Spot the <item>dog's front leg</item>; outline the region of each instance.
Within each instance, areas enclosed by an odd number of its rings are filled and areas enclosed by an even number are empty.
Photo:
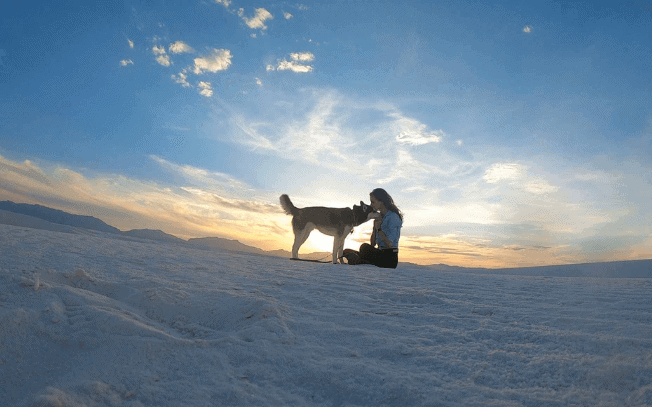
[[[346,236],[346,234],[339,236],[336,235],[334,238],[333,255],[333,264],[337,264],[338,260],[342,257],[343,253],[343,247]],[[344,264],[344,260],[339,260],[340,264]]]
[[[338,263],[338,259],[342,256],[343,252],[343,246],[346,235],[336,235],[335,237],[334,235],[333,251],[333,255],[332,260],[333,264],[337,264]],[[343,264],[343,260],[339,261]]]

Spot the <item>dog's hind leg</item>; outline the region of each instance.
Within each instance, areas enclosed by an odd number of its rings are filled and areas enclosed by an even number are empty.
[[[299,249],[303,243],[307,240],[312,230],[311,228],[307,227],[301,230],[294,230],[295,237],[292,249],[292,258],[298,258],[298,253]]]

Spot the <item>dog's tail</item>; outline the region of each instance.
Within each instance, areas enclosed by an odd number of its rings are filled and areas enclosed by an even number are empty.
[[[299,208],[295,207],[287,194],[284,194],[280,196],[280,203],[283,209],[286,213],[286,214],[294,216],[299,212]]]

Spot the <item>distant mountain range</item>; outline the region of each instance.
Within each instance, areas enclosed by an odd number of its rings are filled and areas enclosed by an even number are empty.
[[[120,232],[124,235],[131,236],[139,238],[165,242],[176,243],[186,243],[183,239],[177,237],[166,233],[159,230],[143,229],[128,230],[130,231]]]
[[[136,229],[123,232],[92,216],[76,215],[39,205],[19,204],[9,201],[0,201],[0,224],[69,233],[94,233],[89,231],[104,232],[125,239],[142,239],[182,245],[205,250],[223,250],[289,258],[291,253],[285,250],[266,251],[256,247],[247,245],[235,240],[217,237],[192,238],[187,241],[159,230],[143,229]],[[513,269],[507,268],[498,269],[470,268],[440,264],[434,264],[427,267],[437,271],[448,272],[493,273],[555,277],[627,277],[652,278],[652,260],[634,260],[610,262],[562,265],[556,266],[543,266]],[[330,261],[331,252],[314,252],[300,255],[303,259],[322,260]]]
[[[220,249],[224,250],[244,252],[260,254],[265,254],[264,250],[251,246],[246,245],[236,240],[232,240],[218,237],[208,237],[204,238],[192,238],[187,241],[187,244],[197,247]]]
[[[177,244],[181,244],[203,249],[215,249],[281,257],[290,257],[291,252],[282,250],[265,251],[259,248],[247,245],[235,240],[217,237],[192,238],[187,241],[159,230],[143,229],[136,229],[123,232],[116,228],[107,224],[99,219],[91,216],[76,215],[39,205],[29,204],[19,204],[9,201],[0,201],[0,224],[4,224],[71,233],[75,233],[75,228],[91,230],[113,234],[120,236]],[[330,252],[315,252],[317,253],[301,254],[301,258],[312,259],[321,259],[330,256]]]
[[[0,201],[0,210],[16,213],[44,220],[51,223],[94,230],[109,233],[114,233],[119,234],[121,231],[92,216],[75,215],[62,211],[39,205],[25,204],[19,204],[9,201]]]

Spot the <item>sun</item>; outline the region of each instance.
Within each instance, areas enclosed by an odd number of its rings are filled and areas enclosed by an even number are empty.
[[[299,250],[306,253],[315,252],[332,252],[333,248],[333,237],[329,236],[323,234],[317,230],[313,230],[310,235],[308,239],[302,246]]]
[[[300,247],[300,253],[321,252],[327,252],[331,253],[333,249],[334,238],[323,234],[315,229],[311,233],[307,241]],[[360,245],[360,241],[368,242],[372,227],[370,222],[368,227],[359,226],[355,228],[352,234],[349,234],[345,240],[344,248],[350,248],[358,251]]]

